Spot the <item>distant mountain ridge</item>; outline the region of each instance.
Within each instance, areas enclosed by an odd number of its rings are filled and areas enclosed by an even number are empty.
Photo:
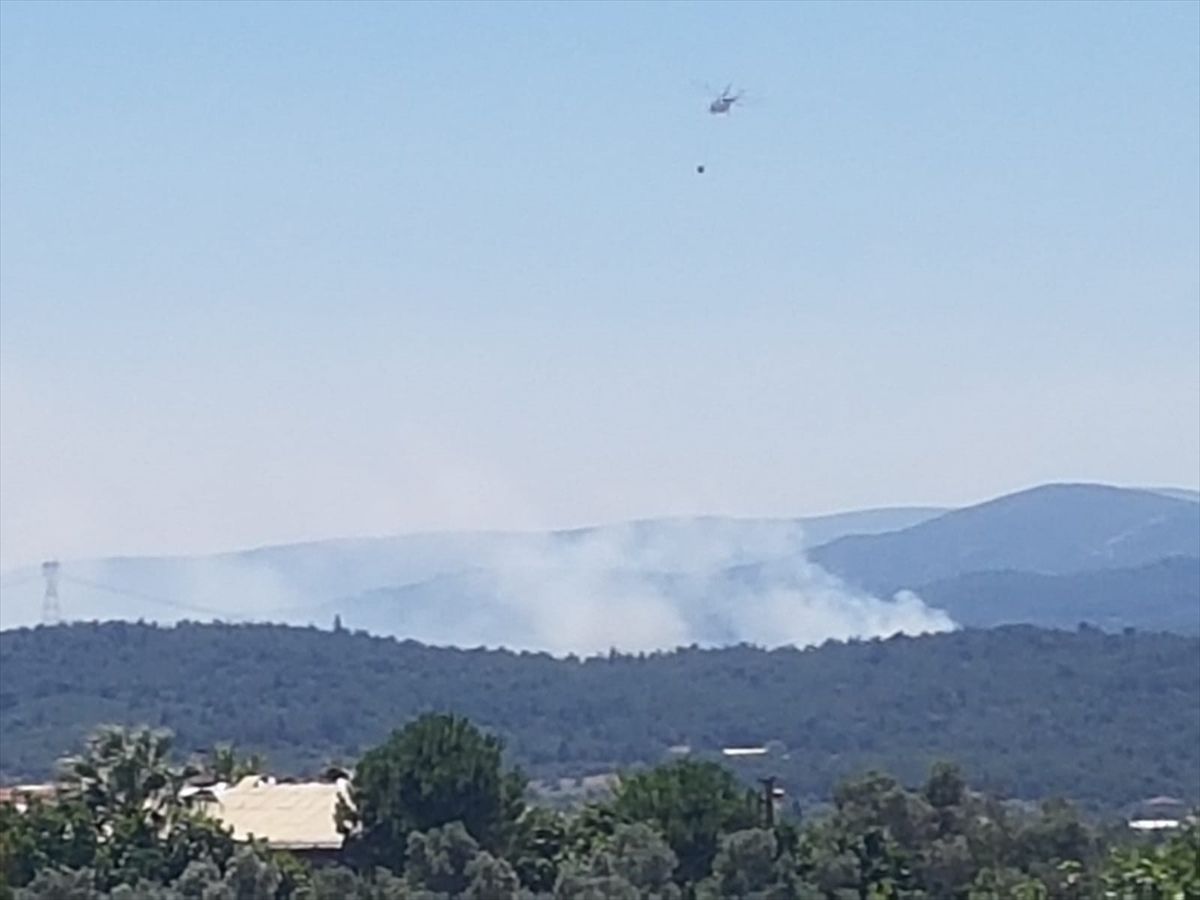
[[[588,537],[619,537],[624,542],[670,539],[673,534],[701,529],[727,543],[735,543],[738,533],[763,526],[794,530],[796,544],[810,547],[849,534],[873,534],[917,524],[944,513],[941,507],[877,508],[794,519],[738,519],[718,516],[643,520],[546,532],[431,532],[389,537],[337,538],[199,556],[120,557],[62,562],[64,607],[69,616],[80,620],[120,618],[170,622],[185,617],[220,615],[240,619],[252,605],[254,614],[278,616],[280,621],[300,621],[287,616],[333,613],[338,602],[374,591],[404,587],[477,571],[484,561],[557,542],[566,544]],[[38,622],[42,587],[37,566],[5,572],[0,584],[0,630]],[[245,604],[231,602],[231,594],[245,595]]]
[[[1185,500],[1196,503],[1200,503],[1200,490],[1176,488],[1142,488],[1148,491],[1177,499]]]
[[[982,571],[1013,571],[1055,575],[1143,565],[1171,556],[1200,557],[1200,504],[1154,492],[1085,484],[1058,484],[1041,486],[954,511],[901,530],[877,535],[848,535],[811,550],[810,557],[828,571],[864,589],[885,593]]]
[[[919,586],[916,591],[928,604],[944,610],[963,627],[987,628],[1036,621],[1040,627],[1074,628],[1082,621],[1113,632],[1129,628],[1200,635],[1200,557],[1169,557],[1139,566],[1056,575],[1008,571],[973,572]]]
[[[546,615],[580,607],[581,616],[563,627],[594,630],[657,616],[682,620],[686,629],[660,627],[661,641],[721,645],[770,636],[788,642],[787,610],[816,629],[815,638],[939,630],[942,611],[959,624],[983,626],[1013,622],[1055,627],[1086,621],[1108,628],[1162,628],[1192,633],[1200,604],[1200,492],[1171,488],[1136,489],[1084,484],[1051,484],[1020,491],[965,508],[913,507],[871,509],[798,519],[737,519],[718,516],[645,520],[544,533],[454,532],[309,542],[201,557],[125,558],[63,564],[63,607],[71,619],[253,620],[326,625],[338,614],[349,626],[451,646],[537,646]],[[42,588],[36,568],[0,579],[0,629],[37,622]],[[900,615],[898,605],[857,599],[859,593],[888,599],[901,590],[913,591],[933,607]]]

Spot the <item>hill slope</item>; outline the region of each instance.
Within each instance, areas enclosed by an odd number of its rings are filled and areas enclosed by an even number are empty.
[[[1055,575],[1147,564],[1169,556],[1200,556],[1200,504],[1152,492],[1093,485],[1046,485],[955,511],[902,530],[881,535],[847,536],[813,549],[809,557],[828,571],[869,591],[888,593],[974,572],[1010,570]]]
[[[922,616],[919,607],[874,603],[858,607],[846,599],[824,606],[810,583],[768,563],[737,567],[700,578],[671,573],[608,573],[605,585],[593,584],[593,589],[666,598],[677,611],[691,642],[706,646],[724,646],[744,641],[771,645],[820,643],[827,637],[945,630],[950,621],[970,628],[1023,623],[1040,627],[1073,629],[1082,622],[1115,632],[1127,627],[1200,634],[1200,558],[1171,557],[1141,566],[1058,575],[1023,572],[974,572],[917,586],[915,590],[931,611]],[[399,635],[438,645],[555,649],[556,629],[572,619],[539,603],[517,603],[486,570],[449,574],[424,582],[368,592],[330,605],[324,620],[331,620],[335,609],[347,626],[385,635]],[[782,598],[776,608],[784,614],[759,622],[756,611],[771,610],[770,598]],[[939,611],[950,617],[941,628],[932,616]],[[606,649],[610,644],[597,640],[593,649]]]
[[[438,649],[359,634],[270,626],[185,625],[170,629],[113,622],[0,632],[0,770],[8,779],[43,777],[56,757],[73,749],[91,726],[108,721],[170,726],[186,751],[227,739],[267,754],[276,767],[311,770],[330,757],[353,758],[419,710],[458,710],[508,737],[513,755],[539,775],[576,773],[662,759],[668,747],[685,742],[702,754],[724,746],[781,742],[770,764],[793,796],[825,793],[837,777],[880,764],[906,778],[920,779],[934,758],[956,758],[986,786],[1032,799],[1055,793],[1113,804],[1161,793],[1200,798],[1200,639],[1169,635],[1052,632],[1020,627],[767,652],[747,647],[580,660],[496,651]]]
[[[1131,628],[1200,634],[1200,559],[1193,557],[1171,557],[1140,566],[1060,575],[1046,575],[1024,572],[976,572],[920,586],[916,591],[928,603],[947,612],[959,625],[984,628],[1007,624],[1034,623],[1042,627],[1073,628],[1082,621],[1107,630]]]
[[[1181,488],[1171,488],[1145,488],[1148,490],[1159,493],[1165,496],[1186,500],[1191,502],[1200,503],[1200,490]]]

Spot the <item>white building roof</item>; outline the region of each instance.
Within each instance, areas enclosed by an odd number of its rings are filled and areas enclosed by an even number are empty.
[[[206,814],[232,829],[236,840],[260,839],[275,849],[339,849],[344,839],[337,829],[335,815],[339,797],[348,798],[348,782],[343,779],[336,782],[280,783],[268,778],[250,776],[233,785],[220,784],[206,788],[189,788],[186,793],[199,801],[198,805]]]

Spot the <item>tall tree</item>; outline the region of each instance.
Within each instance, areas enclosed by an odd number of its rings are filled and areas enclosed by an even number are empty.
[[[1117,850],[1112,853],[1104,879],[1104,886],[1108,896],[1131,900],[1173,900],[1200,897],[1200,823],[1193,820],[1163,841],[1145,846]]]
[[[169,761],[171,742],[170,732],[106,726],[90,736],[81,754],[61,760],[56,795],[52,801],[34,803],[23,813],[11,805],[0,805],[0,878],[14,885],[33,885],[37,877],[60,867],[89,874],[77,878],[90,881],[98,891],[150,882],[165,884],[179,877],[193,861],[204,860],[222,868],[233,855],[234,845],[230,831],[186,808],[179,792],[193,769],[173,767]],[[56,891],[48,874],[34,890]]]
[[[64,798],[52,803],[35,797],[22,811],[13,803],[0,803],[0,898],[5,898],[6,889],[27,885],[40,872],[62,868],[79,869],[92,866],[100,844],[100,834],[89,811],[82,803]]]
[[[245,777],[263,772],[265,767],[265,757],[255,752],[246,757],[239,754],[233,743],[219,743],[211,751],[206,754],[203,763],[197,767],[216,780],[231,783],[236,782]]]
[[[769,887],[781,886],[787,874],[786,870],[787,860],[781,866],[778,843],[774,832],[764,829],[753,829],[733,833],[724,837],[713,864],[713,875],[701,883],[699,894],[705,900],[725,900],[729,898],[764,897]]]
[[[555,887],[555,895],[562,900],[594,900],[611,898],[638,900],[678,900],[682,892],[672,879],[678,860],[663,839],[651,826],[640,824],[617,824],[612,835],[604,839],[586,859],[575,859],[566,864]]]
[[[570,849],[570,824],[565,816],[556,810],[541,806],[529,806],[517,823],[517,832],[509,857],[515,871],[523,885],[535,892],[550,892],[556,883],[560,866],[566,859]]]
[[[707,761],[681,760],[622,777],[617,786],[611,807],[624,821],[649,823],[659,830],[678,859],[677,880],[683,882],[697,881],[708,874],[722,835],[754,827],[758,817],[758,799],[756,794],[741,785],[732,773],[718,765]]]
[[[137,820],[152,828],[168,827],[184,810],[179,793],[186,779],[196,771],[192,768],[174,769],[170,763],[172,736],[169,731],[144,728],[130,730],[115,726],[102,726],[87,741],[84,754],[65,758],[60,764],[60,783],[66,796],[77,798],[89,808],[100,825],[105,826],[121,820]]]
[[[524,807],[525,777],[517,770],[505,770],[502,759],[503,745],[499,738],[483,733],[467,720],[453,715],[425,714],[391,735],[385,743],[366,752],[356,769],[350,787],[350,803],[339,803],[338,821],[360,863],[382,864],[398,872],[402,868],[409,835],[459,821],[482,848],[494,852],[505,849]]]

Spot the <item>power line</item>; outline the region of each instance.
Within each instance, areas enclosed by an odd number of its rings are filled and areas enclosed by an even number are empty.
[[[4,585],[5,590],[31,582],[40,577],[46,580],[46,592],[43,598],[42,619],[47,625],[62,620],[61,604],[58,593],[58,584],[64,583],[148,602],[163,607],[186,613],[198,613],[224,620],[252,620],[274,615],[309,615],[335,608],[343,601],[337,598],[311,605],[282,607],[256,611],[252,616],[213,606],[181,601],[155,594],[134,590],[62,573],[58,561],[46,561],[39,572],[29,573]]]
[[[0,590],[5,590],[14,589],[39,579],[43,577],[40,571],[31,571],[19,577],[15,577],[9,581],[0,581]]]
[[[298,615],[334,607],[338,601],[331,601],[307,607],[280,607],[258,611],[253,617],[226,609],[217,608],[194,603],[187,603],[140,591],[123,588],[86,579],[64,575],[61,580],[75,585],[141,600],[184,612],[202,613],[226,620],[231,619],[246,620],[270,615],[285,614]]]
[[[138,599],[186,612],[198,612],[219,617],[229,617],[236,614],[229,611],[195,604],[184,603],[167,598],[146,593],[122,588],[72,576],[63,576],[62,580],[81,586]]]

